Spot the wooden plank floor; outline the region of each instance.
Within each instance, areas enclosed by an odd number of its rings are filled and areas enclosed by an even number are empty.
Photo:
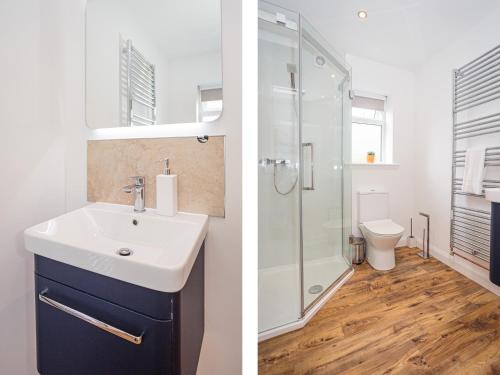
[[[416,249],[402,248],[396,251],[397,267],[389,272],[375,271],[366,263],[357,267],[353,276],[302,330],[292,332],[259,344],[259,375],[284,374],[440,374],[500,374],[500,298],[435,259],[425,261],[416,255]]]

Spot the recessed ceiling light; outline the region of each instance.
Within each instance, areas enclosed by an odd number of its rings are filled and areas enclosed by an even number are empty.
[[[357,13],[358,17],[361,19],[365,19],[369,16],[368,15],[367,11],[363,10],[359,10]]]
[[[331,77],[332,79],[335,78],[335,74],[331,74]]]

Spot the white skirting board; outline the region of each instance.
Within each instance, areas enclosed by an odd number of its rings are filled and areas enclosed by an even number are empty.
[[[468,261],[457,256],[450,255],[449,250],[444,250],[430,244],[430,255],[473,281],[497,295],[500,296],[500,288],[491,282],[489,280],[489,271],[486,270]],[[417,237],[417,246],[422,250],[422,239]]]
[[[336,292],[354,273],[354,269],[353,269],[345,276],[325,295],[306,313],[304,317],[294,322],[278,327],[265,331],[259,334],[258,339],[259,342],[264,341],[283,334],[303,328],[315,315],[331,298]]]

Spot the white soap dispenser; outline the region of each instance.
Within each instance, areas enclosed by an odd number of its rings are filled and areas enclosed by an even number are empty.
[[[156,204],[157,210],[160,215],[169,216],[175,216],[177,213],[177,175],[170,174],[169,161],[170,159],[166,158],[160,161],[164,162],[163,174],[157,175],[156,178]]]

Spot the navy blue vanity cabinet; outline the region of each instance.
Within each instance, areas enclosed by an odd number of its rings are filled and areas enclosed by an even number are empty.
[[[37,352],[37,364],[40,375],[195,375],[197,368],[204,330],[204,245],[202,245],[185,286],[181,291],[174,293],[165,293],[141,287],[81,269],[36,255],[35,262]],[[108,324],[103,329],[99,322]]]
[[[492,202],[491,207],[491,228],[490,255],[490,281],[496,285],[500,286],[500,203]]]

